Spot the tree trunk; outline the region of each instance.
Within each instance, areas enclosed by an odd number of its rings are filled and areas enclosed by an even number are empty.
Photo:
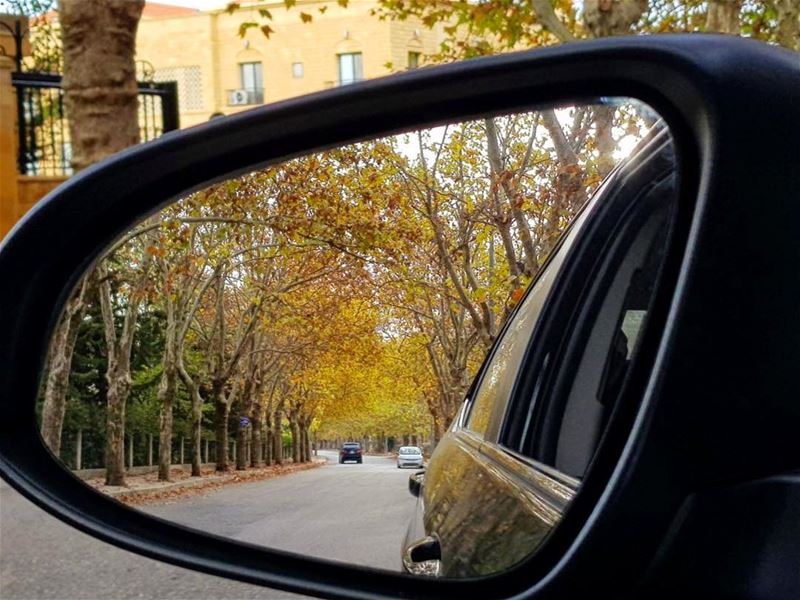
[[[180,464],[182,468],[185,463],[185,457],[184,453],[185,447],[185,440],[184,436],[181,436],[180,439],[179,460],[179,464]]]
[[[283,450],[282,431],[283,411],[279,409],[275,411],[273,422],[273,427],[272,431],[273,439],[273,448],[272,452],[274,464],[283,465]]]
[[[589,32],[595,37],[602,37],[625,34],[630,32],[633,25],[637,23],[648,7],[648,0],[583,0],[583,16],[584,24]]]
[[[267,414],[265,428],[265,446],[264,461],[266,465],[271,466],[274,462],[274,447],[272,425],[272,420],[268,412]]]
[[[106,485],[124,485],[124,458],[125,408],[131,385],[130,367],[131,354],[143,287],[146,283],[151,257],[147,252],[143,252],[140,279],[131,288],[124,307],[121,331],[118,335],[115,320],[115,312],[112,306],[111,277],[103,260],[95,269],[98,283],[97,289],[103,324],[107,358],[106,378],[108,385],[107,393],[106,444]]]
[[[192,401],[191,412],[191,476],[197,477],[201,476],[201,466],[202,460],[201,456],[202,434],[202,421],[203,399],[200,394],[198,385],[192,384],[190,391]]]
[[[153,436],[152,434],[148,434],[148,457],[147,461],[148,466],[152,466],[153,464]]]
[[[41,421],[41,435],[53,454],[59,456],[60,452],[62,431],[67,404],[67,393],[73,353],[81,321],[85,313],[86,305],[85,299],[90,275],[85,275],[68,301],[49,348],[48,367]]]
[[[159,385],[158,394],[158,400],[160,405],[159,424],[159,448],[158,481],[169,481],[172,458],[173,401],[176,392],[177,372],[165,364]],[[165,356],[165,362],[169,359]]]
[[[207,464],[209,461],[209,440],[207,439],[205,440],[204,441],[204,462]]]
[[[295,464],[301,462],[300,449],[300,434],[296,410],[291,410],[289,416],[289,420],[292,445],[292,460]]]
[[[737,35],[741,32],[740,25],[740,16],[742,5],[742,0],[709,0],[705,28],[707,32],[713,32]]]
[[[800,50],[800,4],[795,0],[771,0],[769,3],[775,12],[777,16],[778,25],[777,30],[777,40],[780,45],[787,48],[795,50]]]
[[[73,168],[79,170],[116,152],[139,142],[138,112],[138,92],[134,61],[136,33],[145,0],[60,0],[59,5],[59,18],[62,35],[64,70],[62,81],[65,108],[69,118],[69,123]]]
[[[263,427],[262,418],[262,411],[260,403],[257,401],[254,406],[251,424],[251,457],[250,466],[256,468],[262,466],[263,462],[262,427]]]
[[[614,106],[597,106],[593,108],[596,128],[596,142],[598,154],[597,161],[597,167],[599,175],[604,178],[609,174],[615,165],[615,160],[613,155],[616,145],[613,136],[613,117],[616,110]],[[578,210],[579,206],[569,206],[572,211]]]
[[[117,486],[125,486],[124,441],[125,409],[129,386],[126,378],[110,376],[108,384],[107,397],[106,442],[105,452],[106,474],[106,485]]]
[[[82,469],[82,429],[78,429],[76,436],[75,466],[76,471]]]
[[[215,426],[217,454],[216,467],[216,471],[227,471],[228,467],[228,419],[230,410],[230,406],[225,402],[218,399],[215,402]]]
[[[129,440],[128,451],[128,469],[132,469],[134,465],[134,443],[135,435],[133,432],[128,435]]]
[[[305,426],[305,421],[303,417],[298,418],[297,430],[298,428],[299,455],[298,462],[304,463],[308,461],[308,457],[307,442],[308,442],[307,433]]]
[[[236,470],[246,470],[247,466],[247,428],[240,425],[237,428],[237,437],[236,442],[237,446],[236,459]]]

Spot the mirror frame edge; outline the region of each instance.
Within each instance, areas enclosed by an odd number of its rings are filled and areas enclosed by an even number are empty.
[[[630,96],[648,103],[667,121],[679,151],[682,178],[691,194],[699,187],[702,159],[709,160],[717,154],[705,134],[718,108],[703,93],[703,77],[710,77],[711,63],[689,55],[677,40],[688,41],[688,35],[663,40],[632,38],[595,41],[426,69],[283,102],[179,132],[122,153],[81,173],[54,192],[17,225],[0,247],[0,277],[9,284],[0,294],[0,311],[11,322],[0,338],[0,386],[4,416],[0,444],[0,471],[10,484],[44,509],[91,535],[150,557],[213,574],[292,591],[340,597],[390,597],[400,593],[422,597],[485,592],[487,597],[531,590],[528,560],[517,569],[477,581],[448,581],[415,579],[314,559],[308,559],[205,535],[170,524],[153,533],[153,516],[133,516],[132,511],[87,489],[66,472],[53,475],[53,459],[40,443],[31,405],[15,402],[13,398],[34,396],[51,331],[70,287],[105,245],[132,222],[152,213],[178,196],[219,178],[331,146],[448,120],[603,96]],[[755,43],[712,36],[690,40],[699,56],[708,49],[748,57]],[[548,586],[569,556],[565,552],[535,589]],[[536,103],[496,99],[503,92],[536,97]],[[125,190],[125,172],[139,176],[150,164],[156,168]],[[683,233],[686,237],[693,218],[684,212]],[[451,104],[458,100],[469,106],[455,115]],[[190,547],[201,547],[208,553],[203,559]],[[43,237],[51,244],[43,254],[41,243]],[[88,220],[76,211],[89,211]],[[585,532],[587,519],[577,528]],[[353,574],[362,579],[356,587]]]

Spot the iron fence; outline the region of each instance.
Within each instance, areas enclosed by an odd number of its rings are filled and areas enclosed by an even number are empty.
[[[18,131],[18,170],[21,175],[67,176],[72,174],[71,159],[71,147],[68,124],[64,111],[63,94],[60,75],[23,72],[17,72],[12,75],[12,83],[17,93]],[[139,82],[139,116],[140,138],[142,142],[151,140],[179,127],[177,88],[176,82]]]

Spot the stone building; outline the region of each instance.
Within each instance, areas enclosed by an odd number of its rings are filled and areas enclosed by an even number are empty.
[[[182,128],[203,122],[216,113],[226,114],[359,80],[377,77],[418,65],[425,55],[437,52],[440,35],[414,20],[400,21],[380,20],[370,12],[379,4],[374,0],[351,0],[345,9],[333,0],[298,0],[295,6],[287,10],[282,0],[268,2],[242,2],[241,9],[231,15],[223,9],[205,11],[148,3],[137,35],[137,59],[151,67],[155,81],[178,81],[180,119]],[[267,39],[258,26],[248,29],[243,38],[238,33],[243,23],[267,24],[272,30]],[[270,22],[258,13],[265,10],[273,16]],[[311,22],[303,23],[300,15],[310,15]]]

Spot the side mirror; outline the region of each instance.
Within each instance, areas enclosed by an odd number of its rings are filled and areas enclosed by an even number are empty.
[[[246,582],[327,597],[561,597],[643,595],[633,582],[670,580],[668,569],[653,568],[657,556],[680,566],[700,552],[684,527],[694,526],[699,540],[716,540],[736,527],[721,509],[711,515],[719,527],[707,530],[689,494],[788,470],[798,427],[789,387],[794,330],[780,325],[796,316],[797,301],[785,291],[789,264],[797,264],[798,174],[786,160],[797,154],[797,61],[784,52],[725,36],[670,36],[605,39],[422,69],[266,106],[163,136],[80,172],[31,210],[0,245],[0,473],[16,490],[59,518],[104,541],[176,565]],[[390,572],[355,566],[337,543],[333,558],[279,544],[291,535],[274,535],[266,546],[206,528],[133,509],[81,482],[43,443],[39,418],[50,342],[75,287],[94,266],[97,334],[113,340],[116,383],[100,402],[110,439],[91,440],[94,453],[106,456],[107,486],[118,488],[143,454],[144,430],[126,429],[125,418],[158,422],[159,360],[152,362],[138,413],[125,412],[132,336],[145,329],[154,336],[181,330],[195,344],[185,363],[168,370],[181,393],[194,474],[210,463],[203,426],[204,394],[212,394],[218,431],[214,449],[218,466],[263,462],[264,432],[280,457],[285,435],[299,440],[293,466],[305,461],[317,414],[297,412],[318,402],[320,392],[292,373],[275,380],[265,367],[310,348],[285,331],[274,337],[283,345],[271,364],[254,336],[296,285],[331,273],[372,279],[387,265],[405,267],[411,262],[402,245],[376,260],[363,256],[364,240],[381,239],[409,192],[422,202],[408,213],[454,231],[452,240],[419,233],[416,220],[404,220],[404,234],[429,243],[416,271],[396,279],[430,288],[429,277],[445,277],[443,301],[403,289],[422,324],[433,312],[443,316],[436,336],[454,357],[477,343],[486,352],[500,335],[496,328],[452,335],[451,324],[498,324],[521,300],[530,281],[583,199],[574,192],[590,195],[614,165],[587,176],[578,163],[598,165],[592,133],[601,130],[612,145],[656,122],[642,104],[656,111],[673,136],[680,176],[678,219],[662,275],[672,285],[652,309],[664,335],[642,340],[643,368],[619,383],[631,401],[612,413],[596,456],[576,453],[570,439],[534,439],[530,409],[503,421],[490,403],[473,411],[485,428],[459,449],[446,480],[459,502],[430,502],[432,510],[457,507],[450,522],[473,521],[470,540],[439,524],[405,557],[392,542]],[[359,201],[360,236],[334,239],[343,256],[293,254],[293,266],[271,267],[277,237],[304,233],[291,244],[300,251],[330,242],[318,228],[323,211],[333,226],[346,211],[331,210],[330,197]],[[413,504],[403,490],[405,476],[387,456],[365,456],[363,468],[320,467],[353,478],[381,467],[396,487],[381,489],[389,497]],[[456,411],[474,355],[452,368],[424,355],[419,367],[452,379],[441,403]],[[287,398],[266,432],[263,416],[236,419],[229,409],[259,398]],[[165,297],[207,320],[203,328],[163,326],[171,310],[148,310]],[[346,314],[384,341],[417,330],[418,323],[368,323],[354,305]],[[440,389],[380,373],[387,387],[365,399],[398,397],[413,387],[426,400]],[[492,556],[515,544],[520,552],[515,564],[485,562],[460,581],[447,566]],[[553,449],[577,465],[592,460],[585,479],[564,477],[540,458]],[[490,487],[462,457],[486,458],[491,451],[507,488]],[[249,250],[218,242],[217,226],[233,220],[246,229]],[[439,488],[438,470],[412,474],[407,487],[414,498]],[[520,220],[553,224],[538,241],[517,239],[516,213],[528,211]],[[344,515],[367,517],[361,488],[326,523],[339,523]],[[447,581],[407,577],[398,571],[405,558],[428,566]],[[292,220],[263,219],[256,210],[279,205],[292,207]],[[282,325],[295,323],[322,295],[298,301]],[[353,401],[350,384],[331,378],[328,387],[343,404]],[[509,431],[518,437],[520,453],[488,445]],[[611,383],[624,359],[591,365]],[[491,134],[492,146],[456,132],[462,124]],[[204,250],[172,269],[168,253],[181,254],[196,243]],[[447,423],[436,422],[413,431],[442,440]],[[554,413],[551,422],[582,426],[581,413]],[[330,343],[318,350],[348,359],[329,327]],[[573,380],[566,376],[541,391],[531,379],[528,399]],[[303,495],[292,506],[328,496],[312,485]],[[292,194],[280,168],[296,160],[309,169],[290,169]],[[742,378],[750,362],[759,362],[765,377]],[[730,336],[743,332],[763,342],[750,348]],[[498,521],[478,520],[471,507],[489,508]],[[199,365],[201,350],[218,351],[222,359]],[[312,169],[323,169],[329,197],[321,193]],[[530,265],[510,259],[522,247],[530,247]],[[751,574],[726,563],[706,572]],[[511,371],[506,398],[522,397]],[[259,496],[253,521],[269,525]],[[592,292],[574,272],[575,296]],[[398,347],[385,364],[403,363],[405,347]],[[699,554],[693,565],[721,554],[715,547]],[[632,148],[618,147],[607,155],[623,160]],[[611,238],[582,252],[616,248]],[[364,161],[359,148],[371,145],[379,151]],[[334,159],[321,165],[313,156],[331,151]],[[490,546],[473,534],[497,532]],[[425,130],[412,144],[395,138]],[[158,287],[149,287],[151,272],[163,275]],[[477,238],[483,245],[475,255],[467,245]],[[535,517],[547,527],[526,530]],[[136,247],[124,248],[133,227]],[[625,119],[603,121],[617,109]],[[592,399],[596,387],[575,396]],[[230,529],[255,535],[257,527]],[[346,313],[332,311],[326,325]],[[160,221],[163,208],[178,210]],[[502,226],[489,236],[480,228]],[[339,185],[345,173],[354,186]],[[733,332],[729,315],[740,317]],[[560,135],[567,128],[575,144]]]
[[[409,491],[413,497],[419,497],[421,493],[424,481],[425,471],[419,471],[409,476],[408,485]]]

